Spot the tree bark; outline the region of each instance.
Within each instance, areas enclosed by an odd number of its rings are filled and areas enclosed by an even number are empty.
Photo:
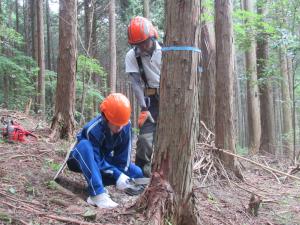
[[[282,114],[282,102],[281,91],[281,87],[280,83],[275,83],[274,87],[273,88],[273,93],[274,97],[273,99],[274,109],[275,127],[275,136],[276,144],[277,148],[276,151],[281,154],[282,152],[282,122],[283,118]]]
[[[206,125],[208,129],[215,133],[215,96],[216,74],[216,69],[215,40],[215,36],[213,24],[207,22],[202,26],[201,33],[201,37],[202,65],[203,71],[201,75],[200,88],[199,92],[200,110],[200,118]]]
[[[234,109],[235,113],[234,118],[234,123],[236,131],[237,141],[237,146],[244,148],[248,146],[248,128],[246,102],[247,95],[246,90],[246,84],[245,79],[240,79],[242,78],[241,74],[243,74],[242,69],[244,69],[244,57],[240,57],[235,54],[234,55],[234,68],[237,68],[236,69],[234,73],[234,78],[235,80],[233,86],[234,84]]]
[[[259,87],[260,92],[261,122],[261,126],[262,134],[261,139],[260,152],[265,151],[272,154],[276,154],[275,137],[275,124],[274,111],[273,98],[272,81],[270,77],[267,77],[266,72],[269,58],[268,39],[267,35],[261,33],[257,38],[257,74],[259,79],[263,80]],[[259,5],[257,10],[259,15],[266,16],[266,10],[263,5]]]
[[[26,51],[26,55],[28,56],[32,56],[32,34],[31,30],[32,26],[32,9],[31,4],[32,0],[26,0],[25,3],[25,12],[26,18],[24,22],[25,41],[26,48],[25,46]]]
[[[283,138],[283,147],[284,155],[291,157],[292,155],[292,118],[291,105],[291,101],[289,89],[288,69],[286,53],[286,50],[283,46],[280,50],[280,56],[281,74],[282,78],[281,85],[282,103],[283,123],[283,128],[282,132]]]
[[[197,129],[196,125],[198,120],[197,114],[198,106],[198,71],[199,53],[192,51],[166,51],[163,56],[163,62],[160,87],[160,106],[157,133],[157,147],[153,165],[153,176],[149,187],[141,198],[141,207],[147,207],[147,215],[153,215],[150,220],[152,224],[158,224],[189,225],[199,224],[199,220],[193,200],[192,189],[192,183],[193,153],[195,149]],[[168,0],[166,3],[166,9],[165,46],[194,46],[197,48],[200,42],[200,2],[196,0],[190,0],[178,2],[177,0]],[[177,118],[175,123],[170,122],[171,118]]]
[[[143,3],[143,16],[146,18],[150,18],[150,11],[149,0],[144,0]]]
[[[89,57],[90,55],[91,39],[92,31],[92,27],[94,12],[94,0],[85,0],[84,3],[85,23],[84,21],[85,37],[85,41],[84,43],[86,55]]]
[[[50,19],[49,2],[49,0],[46,0],[46,18],[47,34],[47,68],[48,70],[52,70],[52,66],[51,53],[51,41],[52,37],[50,31],[51,22]]]
[[[44,118],[45,114],[45,69],[44,50],[45,52],[44,43],[44,29],[43,8],[43,2],[42,0],[38,0],[36,4],[37,10],[37,30],[38,36],[37,34],[38,48],[37,52],[38,54],[38,64],[39,68],[38,81],[38,106],[40,113]]]
[[[92,38],[91,40],[92,35],[92,31],[94,12],[94,1],[90,0],[85,0],[84,2],[85,20],[85,24],[84,29],[85,27],[85,42],[84,44],[85,50],[87,57],[91,57],[91,46]],[[88,89],[92,74],[83,72],[82,77],[82,92],[81,105],[80,109],[81,115],[79,124],[82,125],[85,123],[84,113],[85,109],[85,102],[87,90],[87,87]],[[86,83],[85,80],[87,80],[88,81]],[[86,78],[87,75],[87,79]]]
[[[115,11],[115,0],[110,0],[109,17],[109,34],[110,56],[110,75],[109,73],[110,81],[110,92],[112,93],[116,92],[116,66],[117,68],[116,61],[116,30]]]
[[[55,114],[52,123],[51,127],[52,131],[50,138],[53,139],[59,138],[70,139],[73,137],[75,126],[74,114],[75,110],[75,91],[77,47],[77,0],[59,0],[59,44],[58,67],[58,76],[56,92],[56,97]]]
[[[8,90],[9,86],[9,82],[8,77],[6,74],[3,74],[2,79],[3,79],[2,83],[3,87],[3,107],[6,108],[8,107],[8,102],[9,88]],[[0,0],[0,15],[2,15],[2,1]],[[2,25],[3,22],[1,17],[0,21],[0,25]],[[0,36],[0,41],[2,44],[2,39]],[[2,46],[0,49],[0,54],[2,51]]]
[[[254,34],[250,32],[248,33],[249,41],[249,48],[247,49],[245,54],[246,58],[246,63],[247,85],[247,100],[248,106],[249,140],[249,152],[252,154],[257,154],[259,150],[261,139],[261,129],[260,106],[258,88],[257,79],[256,56],[256,50]],[[245,10],[253,13],[253,5],[252,0],[244,0],[244,4]]]
[[[233,70],[233,37],[232,14],[232,0],[215,0],[215,23],[216,45],[216,115],[215,130],[216,140],[215,140],[217,148],[227,149],[234,153],[235,153],[235,139],[233,117],[233,81],[234,77]],[[241,175],[236,163],[236,159],[232,156],[221,153],[220,157],[227,169],[234,171],[237,175]]]
[[[15,6],[16,20],[16,31],[19,32],[19,7],[18,0],[15,0]]]
[[[38,49],[37,44],[38,44],[37,37],[37,9],[36,5],[37,0],[31,0],[30,5],[31,3],[31,26],[32,50],[32,58],[36,60],[36,61],[38,60],[38,56],[37,49]]]
[[[92,53],[91,53],[93,58],[96,58],[98,54],[97,41],[98,43],[97,28],[97,21],[96,17],[97,15],[95,11],[94,13],[92,25],[92,37],[91,35],[92,41]],[[93,114],[95,115],[98,111],[98,103],[99,105],[98,99],[97,97],[93,97]],[[94,74],[93,75],[93,82],[96,88],[97,86],[98,88],[99,84],[100,77]],[[94,4],[95,4],[94,7],[97,8],[97,1],[95,1]]]

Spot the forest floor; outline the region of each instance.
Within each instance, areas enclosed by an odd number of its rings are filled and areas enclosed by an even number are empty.
[[[112,225],[131,224],[143,225],[148,224],[142,212],[137,212],[131,207],[138,197],[129,196],[117,190],[113,186],[107,187],[113,200],[119,203],[119,207],[112,210],[98,209],[90,206],[85,202],[87,195],[85,181],[81,174],[71,172],[67,169],[60,175],[57,183],[52,180],[71,143],[60,141],[53,143],[49,142],[48,137],[50,131],[47,124],[42,123],[37,119],[17,112],[0,109],[0,117],[9,115],[13,119],[38,136],[38,140],[27,143],[9,143],[0,138],[0,224],[29,224],[33,225],[56,224],[108,224]],[[241,161],[243,166],[242,170],[245,180],[244,182],[232,181],[225,179],[200,185],[196,175],[194,179],[194,189],[197,209],[203,225],[231,225],[257,225],[261,224],[270,225],[280,224],[289,225],[300,224],[300,182],[289,178],[284,181],[284,177],[273,174],[258,167]],[[272,167],[287,172],[289,167],[287,163],[274,157],[260,156],[254,156],[255,160]],[[258,211],[258,216],[251,215],[247,210],[251,192],[261,197],[262,202]],[[89,214],[96,216],[96,218],[91,218]]]

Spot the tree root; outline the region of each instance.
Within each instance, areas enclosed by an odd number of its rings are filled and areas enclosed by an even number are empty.
[[[52,131],[50,135],[49,134],[49,138],[51,141],[55,141],[60,138],[63,139],[71,140],[73,138],[73,134],[75,129],[75,121],[73,117],[71,116],[68,117],[68,120],[64,119],[62,113],[58,112],[53,118],[53,120],[51,126]]]
[[[158,173],[154,173],[152,176],[151,184],[146,190],[144,194],[140,196],[136,203],[133,207],[138,211],[143,211],[147,214],[145,216],[149,221],[148,225],[159,225],[163,224],[163,222],[166,216],[166,212],[169,212],[169,207],[173,207],[174,199],[174,194],[172,189],[169,183],[162,179],[162,178]]]

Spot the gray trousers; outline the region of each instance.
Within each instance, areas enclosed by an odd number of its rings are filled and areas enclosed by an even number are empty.
[[[154,132],[150,133],[147,133],[138,135],[137,146],[136,155],[136,159],[135,164],[141,168],[145,177],[150,177],[151,175],[151,161],[153,152],[154,142]]]
[[[153,123],[148,120],[147,120],[140,130],[140,132],[138,136],[137,144],[136,157],[135,164],[142,168],[145,177],[150,177],[151,175],[151,162],[153,151],[155,137],[156,127],[156,123]],[[148,108],[155,122],[157,122],[159,109],[158,96],[149,96],[150,97],[147,97],[151,100],[147,100],[151,103],[149,104]]]

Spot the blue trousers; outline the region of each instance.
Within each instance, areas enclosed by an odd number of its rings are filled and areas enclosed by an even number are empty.
[[[126,171],[118,165],[114,165],[113,156],[110,154],[102,154],[99,148],[92,146],[91,142],[87,140],[83,139],[77,144],[71,152],[67,164],[70,170],[75,172],[79,172],[83,173],[88,185],[89,196],[94,196],[105,192],[104,186],[115,184],[122,172],[130,178],[138,178],[143,177],[143,173],[140,167],[136,166],[135,164],[131,163]]]

